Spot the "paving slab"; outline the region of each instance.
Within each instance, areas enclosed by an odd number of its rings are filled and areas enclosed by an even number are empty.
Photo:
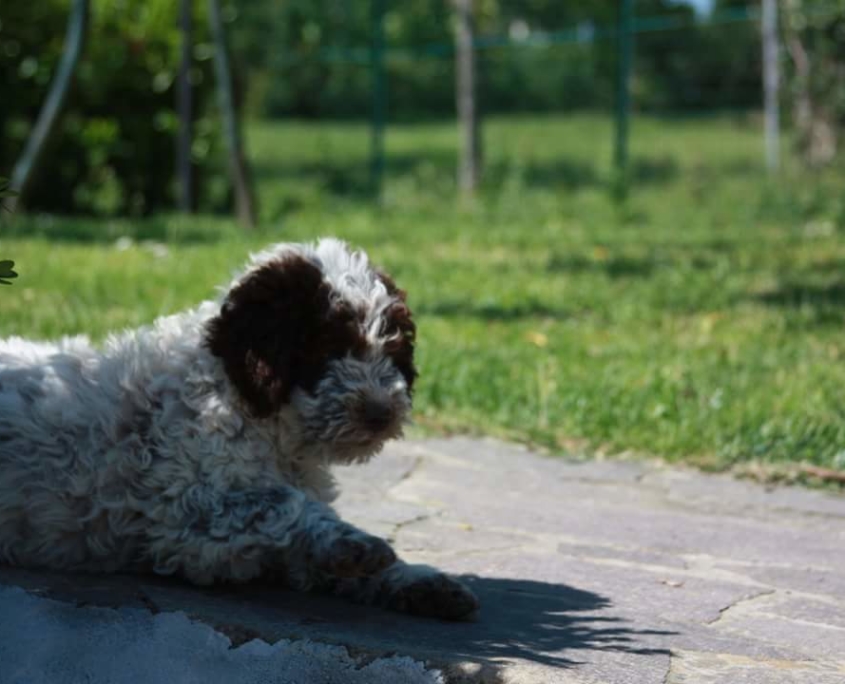
[[[743,684],[845,684],[845,495],[788,487],[775,488],[656,463],[633,461],[576,461],[542,456],[498,441],[455,438],[396,443],[369,464],[338,469],[342,495],[337,506],[345,518],[390,539],[405,560],[432,564],[465,577],[483,603],[475,622],[455,623],[418,619],[264,585],[202,589],[153,577],[56,575],[0,567],[0,601],[40,600],[50,616],[62,606],[111,625],[134,620],[152,637],[180,627],[190,633],[181,640],[208,651],[217,673],[239,672],[219,681],[315,683],[374,681],[509,684]],[[18,613],[4,618],[0,633],[7,654],[15,650]],[[252,662],[263,657],[260,679],[236,663]],[[13,681],[0,661],[0,682]]]

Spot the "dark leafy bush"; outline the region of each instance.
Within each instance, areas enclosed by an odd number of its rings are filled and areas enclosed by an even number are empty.
[[[478,39],[479,100],[485,113],[583,110],[613,107],[616,89],[618,0],[567,3],[559,0],[479,0],[474,4]],[[368,118],[372,105],[372,78],[369,65],[372,28],[371,3],[334,0],[230,0],[238,15],[233,34],[239,58],[250,67],[249,108],[256,114],[274,117]],[[636,0],[638,31],[634,43],[633,106],[642,111],[682,111],[757,108],[761,99],[759,25],[751,14],[745,15],[746,0],[714,0],[714,9],[723,19],[712,24],[700,20],[691,3],[672,0]],[[455,109],[453,3],[443,0],[415,0],[411,2],[387,2],[384,20],[390,120],[403,120],[427,117],[454,117]]]
[[[180,42],[176,15],[179,4],[170,0],[93,0],[89,38],[60,125],[25,203],[30,209],[64,213],[121,214],[145,214],[172,206],[175,187],[175,140],[177,127],[174,87]],[[5,3],[0,18],[0,158],[0,173],[8,175],[37,117],[62,53],[70,0],[39,0]],[[192,78],[194,84],[196,121],[192,154],[198,176],[196,204],[205,209],[219,208],[228,202],[223,163],[219,161],[217,125],[210,116],[214,97],[211,58],[204,17],[204,3],[195,3],[195,59]]]

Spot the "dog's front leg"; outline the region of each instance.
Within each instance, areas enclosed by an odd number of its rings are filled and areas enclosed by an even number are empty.
[[[377,605],[401,612],[450,620],[464,620],[472,617],[479,607],[478,600],[472,591],[460,581],[433,567],[425,565],[413,565],[397,560],[394,564],[377,574],[370,577],[349,579],[339,579],[331,584],[330,589],[336,594],[360,603]]]
[[[218,580],[246,581],[264,574],[278,578],[294,588],[303,590],[322,583],[326,577],[351,578],[373,575],[393,564],[396,555],[384,540],[365,533],[340,519],[327,504],[309,498],[297,489],[285,486],[224,492],[201,486],[193,486],[167,508],[167,516],[150,530],[147,548],[156,572],[163,574],[181,574],[197,584],[208,584]]]

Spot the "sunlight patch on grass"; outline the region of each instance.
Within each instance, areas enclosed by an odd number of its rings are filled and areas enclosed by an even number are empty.
[[[422,427],[482,431],[559,449],[584,448],[647,453],[719,467],[746,462],[783,463],[797,461],[841,468],[845,444],[845,240],[845,208],[838,171],[807,176],[788,159],[782,179],[767,182],[761,172],[760,133],[752,122],[731,117],[694,121],[639,118],[633,129],[632,165],[636,186],[626,204],[616,204],[610,197],[610,122],[601,116],[494,118],[484,127],[488,169],[478,202],[462,206],[454,201],[455,130],[451,125],[427,124],[389,128],[385,204],[377,209],[367,194],[368,129],[360,124],[257,123],[250,127],[263,224],[257,235],[244,236],[227,218],[162,216],[135,222],[22,217],[0,233],[0,253],[15,260],[20,278],[3,292],[0,333],[44,337],[81,333],[100,339],[111,330],[140,324],[212,297],[249,252],[271,241],[311,239],[332,233],[363,247],[407,289],[419,328],[419,379],[415,409]]]

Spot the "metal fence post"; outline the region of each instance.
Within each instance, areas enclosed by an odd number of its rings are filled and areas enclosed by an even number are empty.
[[[8,198],[6,207],[11,213],[18,202],[25,201],[27,191],[43,159],[51,135],[56,127],[68,95],[76,68],[85,47],[90,19],[90,0],[74,0],[70,13],[63,53],[45,101],[21,154],[12,171],[9,188],[17,194]]]
[[[617,176],[618,190],[624,194],[627,189],[628,141],[630,110],[630,83],[632,67],[633,41],[633,23],[634,15],[633,0],[620,0],[617,28],[617,83],[615,125],[615,136],[614,159]]]
[[[372,24],[371,61],[373,95],[372,100],[371,176],[371,181],[374,195],[377,200],[381,201],[385,160],[384,141],[384,133],[387,111],[387,85],[384,60],[385,43],[384,34],[384,26],[385,0],[371,0]]]
[[[462,194],[470,196],[475,193],[480,180],[482,155],[476,60],[474,41],[475,33],[474,5],[473,0],[454,0],[457,21],[455,59],[456,73],[456,106],[460,139],[460,148],[458,170],[458,186]]]
[[[777,0],[763,0],[762,5],[761,27],[763,50],[763,72],[764,94],[764,130],[767,171],[774,172],[779,168],[779,105],[778,101],[779,79],[779,55],[777,19],[778,12]]]

